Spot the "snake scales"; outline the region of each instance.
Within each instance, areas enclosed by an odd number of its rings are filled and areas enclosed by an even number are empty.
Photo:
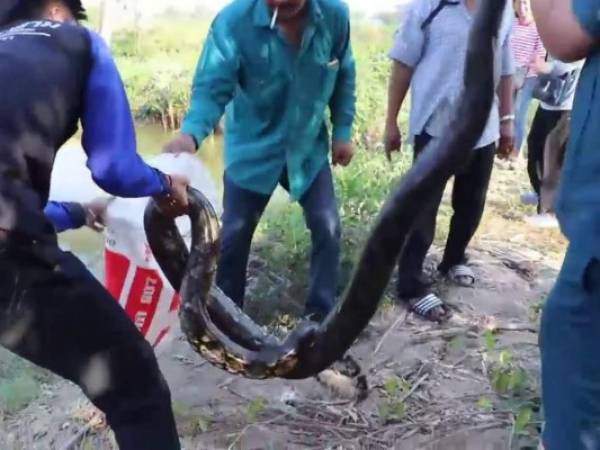
[[[494,64],[497,35],[507,0],[481,0],[469,37],[464,79],[464,91],[444,140],[433,140],[388,198],[374,224],[345,294],[321,325],[303,321],[282,342],[267,334],[222,293],[213,284],[219,252],[219,220],[209,201],[199,191],[189,188],[190,207],[189,216],[192,226],[192,243],[189,252],[173,220],[162,216],[155,203],[151,200],[146,210],[144,222],[149,245],[162,271],[182,298],[180,318],[182,329],[192,347],[210,363],[231,373],[258,379],[274,377],[296,379],[311,377],[323,371],[345,354],[375,313],[407,236],[417,217],[415,211],[467,161],[487,122],[494,97]]]

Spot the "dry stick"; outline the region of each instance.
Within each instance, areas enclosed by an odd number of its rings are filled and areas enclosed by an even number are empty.
[[[419,428],[414,428],[414,429],[404,434],[400,439],[402,441],[403,441],[413,436],[419,432]]]
[[[418,334],[410,340],[411,345],[422,344],[429,341],[437,339],[446,339],[453,338],[457,336],[468,334],[471,330],[462,327],[460,328],[451,328],[447,329],[430,331]]]
[[[414,384],[410,391],[406,394],[400,399],[400,403],[404,403],[419,387],[420,385],[426,381],[429,376],[429,374],[425,374]]]
[[[384,334],[377,345],[373,353],[372,359],[378,353],[382,346],[384,342],[392,331],[400,322],[404,322],[406,321],[408,316],[408,312],[404,313],[406,314],[400,316],[388,329]]]
[[[233,449],[247,431],[254,426],[258,427],[271,424],[284,417],[289,414],[285,413],[266,421],[247,425],[243,428],[236,438],[230,445],[227,450],[233,450]]]
[[[538,334],[539,330],[534,326],[529,324],[510,323],[506,324],[498,325],[493,328],[493,331],[500,332],[511,332],[526,331],[531,333]]]
[[[513,437],[516,430],[516,421],[513,419],[515,418],[511,418],[512,423],[512,427],[511,427],[508,445],[508,450],[512,450],[513,442]]]
[[[459,430],[456,432],[438,439],[427,442],[425,445],[429,447],[433,446],[440,443],[445,440],[458,435],[462,433],[468,432],[479,431],[484,431],[501,427],[506,425],[508,423],[504,421],[496,421],[494,422],[488,423],[480,425],[473,427],[466,428]]]

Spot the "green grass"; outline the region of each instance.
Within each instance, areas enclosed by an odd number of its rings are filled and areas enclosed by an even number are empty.
[[[114,34],[112,45],[114,54],[128,92],[136,118],[161,123],[166,129],[178,129],[182,118],[189,105],[191,86],[196,66],[210,23],[208,18],[189,17],[166,20],[162,19],[156,20],[149,27],[120,29]],[[385,112],[387,85],[390,64],[386,54],[392,41],[393,28],[377,26],[358,20],[353,25],[353,50],[357,65],[357,113],[354,139],[359,142],[370,136],[380,135]]]

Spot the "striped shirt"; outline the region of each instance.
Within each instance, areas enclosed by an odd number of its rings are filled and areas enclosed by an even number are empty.
[[[516,67],[528,67],[536,57],[544,58],[546,55],[546,50],[538,33],[537,27],[533,21],[526,25],[522,25],[517,18],[514,19],[513,30],[511,40],[514,58]],[[526,77],[532,77],[539,74],[534,68],[529,68]]]
[[[443,8],[431,23],[422,31],[421,25],[429,15],[438,5],[441,0],[412,0],[403,19],[403,23],[395,38],[394,46],[389,53],[390,58],[414,69],[411,84],[410,141],[414,136],[425,132],[435,138],[440,138],[445,133],[455,111],[455,107],[464,89],[464,69],[470,30],[473,22],[473,13],[465,6],[465,0],[461,0],[457,5],[450,5]],[[496,61],[494,77],[495,85],[499,84],[501,76],[509,76],[515,74],[510,39],[512,24],[513,10],[511,2],[507,2],[499,34],[498,47],[495,52]],[[483,148],[495,142],[500,137],[499,114],[499,100],[496,95],[488,122],[475,148]]]

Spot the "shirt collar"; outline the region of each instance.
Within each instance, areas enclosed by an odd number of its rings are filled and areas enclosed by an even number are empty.
[[[272,19],[272,14],[265,0],[256,0],[253,16],[254,24],[259,27],[269,27]],[[309,21],[314,23],[319,22],[323,19],[323,14],[318,0],[307,0],[309,9],[308,13]]]

